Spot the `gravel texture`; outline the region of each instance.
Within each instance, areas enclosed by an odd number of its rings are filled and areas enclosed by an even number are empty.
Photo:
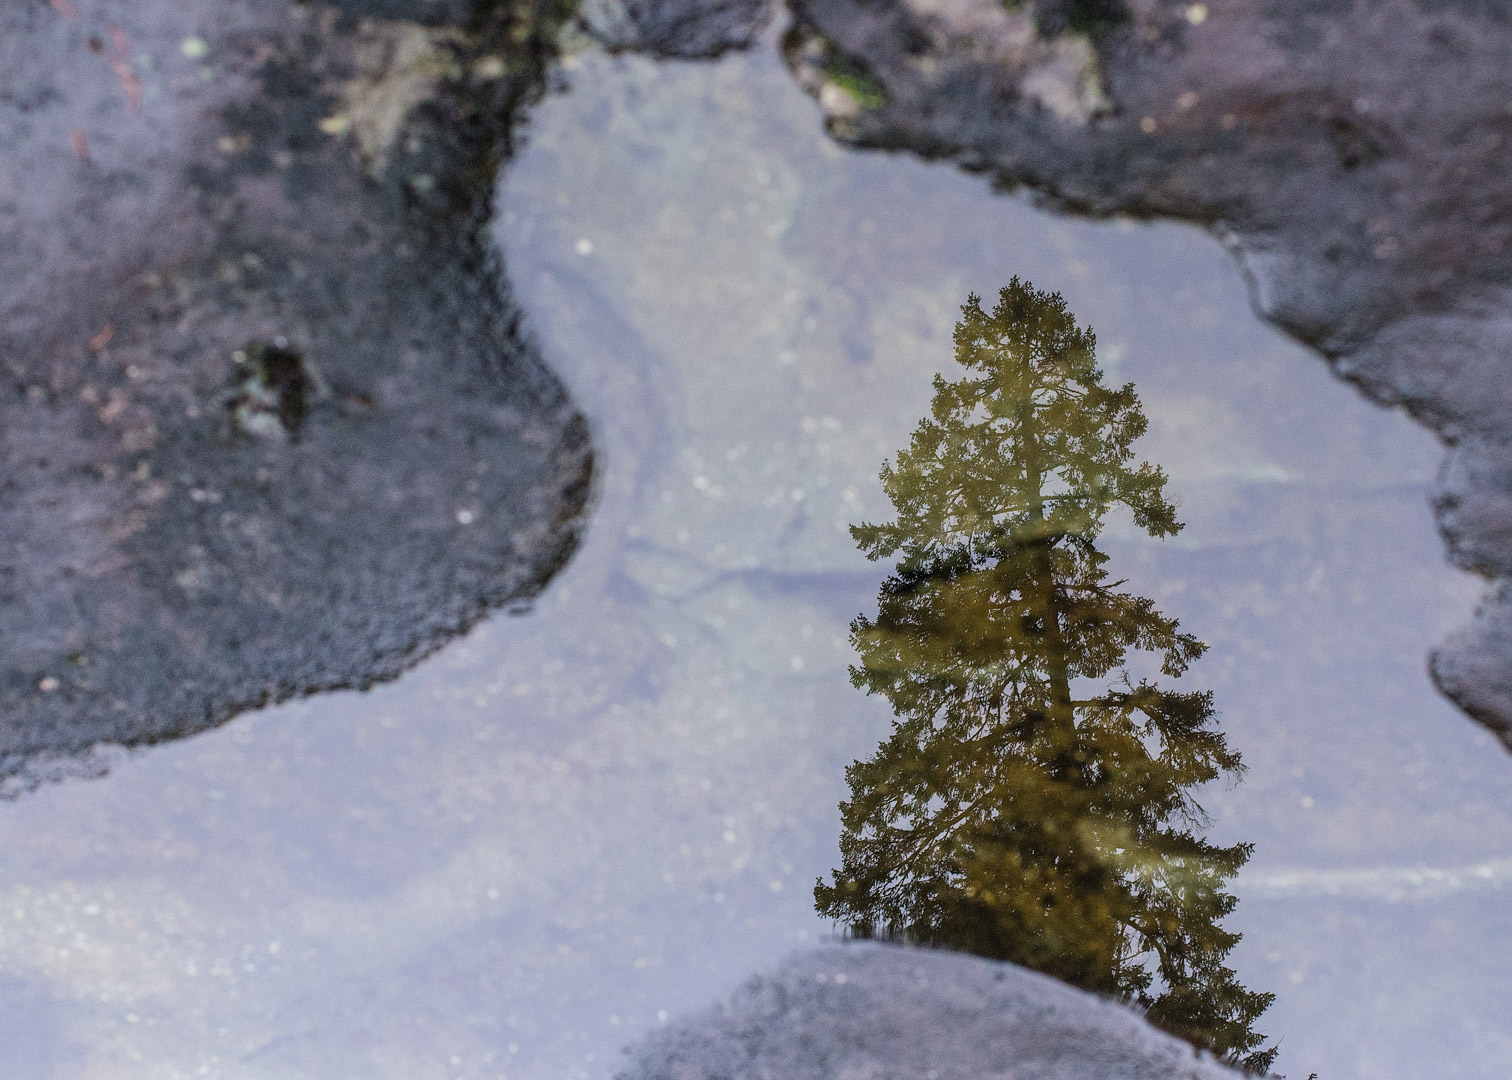
[[[483,232],[512,119],[537,96],[558,14],[546,6],[491,7],[454,26],[458,4],[351,3],[350,7],[213,0],[26,0],[0,10],[0,625],[0,789],[17,789],[59,769],[88,768],[86,750],[99,743],[142,744],[194,733],[249,707],[305,693],[390,678],[500,605],[526,602],[574,548],[593,468],[586,425],[527,340]],[[369,18],[406,9],[434,25]]]

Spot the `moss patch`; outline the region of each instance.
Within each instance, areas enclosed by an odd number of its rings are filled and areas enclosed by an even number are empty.
[[[886,101],[886,93],[881,84],[867,73],[860,71],[841,70],[828,72],[831,81],[849,95],[861,108],[870,110],[880,108]]]

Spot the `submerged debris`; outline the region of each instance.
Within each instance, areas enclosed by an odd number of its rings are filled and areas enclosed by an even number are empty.
[[[297,436],[314,400],[323,390],[312,364],[299,352],[262,342],[252,342],[233,355],[240,372],[227,404],[234,425],[240,432],[261,437]]]

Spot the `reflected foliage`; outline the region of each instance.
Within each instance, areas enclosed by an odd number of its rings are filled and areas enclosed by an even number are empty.
[[[889,698],[897,718],[891,736],[872,758],[849,767],[850,799],[843,805],[842,867],[815,889],[818,909],[860,936],[908,940],[1012,961],[1141,1006],[1153,1023],[1253,1072],[1265,1072],[1276,1054],[1252,1028],[1273,997],[1245,989],[1223,961],[1240,937],[1219,925],[1236,904],[1224,884],[1250,856],[1251,845],[1215,846],[1201,837],[1206,821],[1193,789],[1243,769],[1216,725],[1211,693],[1168,688],[1206,646],[1109,576],[1095,541],[1108,513],[1122,506],[1149,535],[1167,538],[1180,530],[1161,469],[1135,460],[1131,446],[1147,426],[1132,385],[1104,386],[1090,328],[1079,328],[1060,297],[1013,279],[989,314],[973,294],[955,331],[956,358],[966,373],[954,383],[937,376],[931,413],[881,478],[896,518],[851,530],[868,558],[897,560],[880,593],[878,615],[852,623],[856,687]],[[1152,656],[1164,678],[1134,678],[1125,666],[1130,650]]]

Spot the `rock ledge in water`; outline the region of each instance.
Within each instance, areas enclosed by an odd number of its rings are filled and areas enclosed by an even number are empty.
[[[792,0],[795,22],[784,47],[796,76],[820,102],[835,137],[859,146],[909,150],[988,173],[1004,186],[1027,186],[1057,208],[1092,216],[1120,214],[1181,219],[1211,227],[1237,255],[1262,316],[1324,355],[1337,372],[1380,403],[1403,408],[1450,446],[1436,508],[1452,562],[1497,584],[1471,625],[1442,644],[1432,664],[1436,681],[1448,695],[1512,746],[1512,605],[1506,598],[1512,578],[1512,268],[1512,22],[1505,5],[1468,0],[1209,0],[1036,0]]]
[[[954,953],[855,942],[797,956],[770,974],[757,977],[717,1008],[657,1034],[631,1053],[633,1064],[618,1080],[1081,1080],[1237,1080],[1238,1075],[1183,1042],[1151,1027],[1132,1010],[1017,966]]]
[[[580,528],[593,461],[585,422],[525,336],[488,236],[493,187],[515,118],[538,97],[561,13],[547,0],[516,3],[241,0],[101,0],[87,5],[21,0],[0,6],[0,795],[76,766],[98,744],[140,745],[199,732],[247,708],[322,689],[361,687],[392,677],[499,606],[526,601],[570,554]],[[420,22],[366,17],[413,13]]]

